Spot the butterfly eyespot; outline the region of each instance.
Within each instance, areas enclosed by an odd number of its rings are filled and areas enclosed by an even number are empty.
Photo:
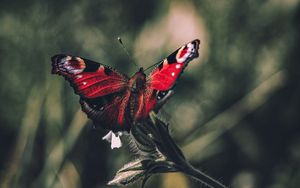
[[[82,75],[77,75],[76,77],[77,79],[82,78]]]
[[[171,76],[175,76],[175,72],[173,72],[172,71]]]
[[[182,65],[178,64],[174,67],[177,69],[181,68],[181,66]]]
[[[88,83],[86,82],[82,82],[83,85],[86,85]]]

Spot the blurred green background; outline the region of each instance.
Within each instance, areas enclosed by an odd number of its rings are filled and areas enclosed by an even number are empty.
[[[109,65],[128,75],[134,74],[137,69],[126,56],[116,39],[120,35],[134,60],[141,66],[147,67],[161,60],[180,46],[196,38],[201,39],[200,58],[191,62],[176,87],[174,96],[164,107],[161,116],[169,122],[172,135],[193,165],[232,188],[250,188],[254,187],[281,188],[300,188],[300,72],[299,57],[300,7],[299,0],[245,0],[187,0],[183,1],[159,0],[147,1],[131,0],[127,1],[115,0],[37,1],[23,0],[12,1],[2,0],[0,8],[1,101],[0,126],[0,188],[34,187],[75,188],[97,188],[106,187],[106,182],[113,178],[114,174],[130,157],[127,145],[118,150],[110,150],[109,144],[101,140],[106,131],[93,129],[92,124],[81,111],[78,99],[69,85],[63,78],[51,74],[50,56],[59,53],[67,53],[84,57]],[[153,176],[147,187],[180,188],[206,187],[179,173]],[[139,183],[128,187],[140,187]]]

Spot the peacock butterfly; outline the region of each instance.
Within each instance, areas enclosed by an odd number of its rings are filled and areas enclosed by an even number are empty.
[[[89,60],[84,58],[61,54],[56,55],[51,58],[52,62],[52,73],[61,75],[67,80],[74,89],[76,94],[80,95],[80,102],[82,109],[93,122],[96,127],[99,126],[112,131],[115,133],[121,131],[129,131],[133,122],[146,118],[151,110],[158,110],[170,95],[177,80],[189,62],[199,56],[198,52],[200,40],[196,39],[181,47],[159,63],[147,77],[142,67],[130,78],[125,75],[106,65]]]

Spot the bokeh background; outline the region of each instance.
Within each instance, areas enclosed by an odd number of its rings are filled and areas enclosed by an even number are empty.
[[[92,124],[80,110],[79,98],[63,78],[51,74],[50,56],[59,53],[67,53],[82,56],[111,66],[128,75],[134,74],[137,69],[118,44],[116,37],[121,37],[133,59],[141,66],[147,67],[161,60],[180,46],[196,38],[201,40],[200,57],[189,64],[176,87],[175,94],[161,112],[161,116],[170,123],[171,134],[182,149],[189,161],[198,168],[232,188],[300,188],[300,87],[299,43],[300,21],[300,7],[299,0],[185,0],[181,1],[161,0],[146,1],[96,0],[91,1],[77,0],[57,1],[19,0],[13,1],[1,0],[0,4],[0,76],[1,84],[0,133],[0,188],[42,187],[49,188],[103,188],[122,165],[131,159],[127,144],[119,150],[111,150],[109,144],[101,140],[106,131],[93,129]],[[146,187],[179,188],[196,188],[205,186],[180,173],[174,173],[153,176]],[[133,188],[141,186],[139,183],[128,186]]]

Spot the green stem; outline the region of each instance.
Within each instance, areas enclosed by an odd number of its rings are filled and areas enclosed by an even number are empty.
[[[186,174],[190,176],[196,180],[212,188],[227,188],[227,187],[218,181],[214,179],[208,175],[201,171],[195,168],[190,164],[186,162],[186,164],[177,166],[177,169]]]

